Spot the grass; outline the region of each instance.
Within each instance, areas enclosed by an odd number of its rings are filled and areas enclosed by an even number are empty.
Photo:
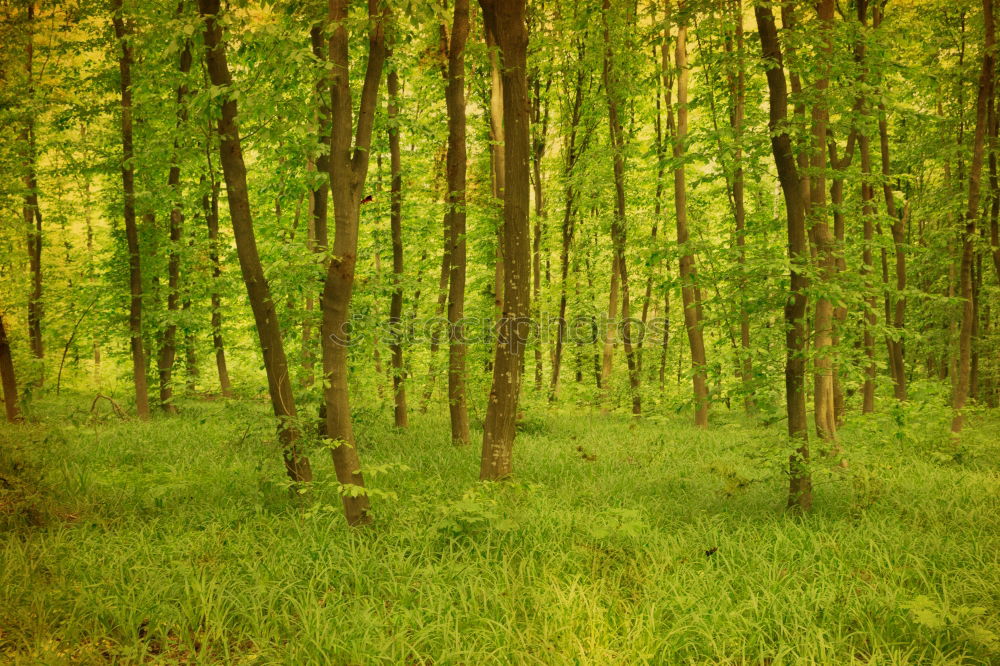
[[[920,404],[848,423],[841,436],[850,464],[845,470],[830,462],[817,466],[816,511],[802,520],[785,515],[782,426],[758,427],[720,409],[711,431],[699,432],[682,416],[645,418],[529,405],[516,445],[514,483],[477,484],[478,447],[452,448],[444,414],[413,415],[410,433],[393,431],[385,409],[357,413],[359,444],[372,488],[376,523],[368,530],[351,530],[343,523],[330,460],[321,450],[312,453],[317,482],[307,503],[289,502],[264,403],[257,401],[186,401],[180,417],[144,423],[88,417],[86,395],[65,396],[38,406],[43,421],[0,433],[0,663],[471,664],[800,664],[999,663],[1000,659],[1000,444],[996,417],[976,415],[961,450],[947,445],[939,413]]]

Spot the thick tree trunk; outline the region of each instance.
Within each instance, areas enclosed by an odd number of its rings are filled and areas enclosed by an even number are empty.
[[[14,423],[23,421],[19,405],[19,399],[16,379],[11,350],[3,320],[3,316],[0,312],[0,385],[3,397],[7,422]]]
[[[181,208],[179,138],[175,137],[173,144],[173,159],[168,176],[168,186],[172,199],[169,228],[167,322],[163,334],[158,359],[160,408],[169,413],[176,413],[176,407],[173,403],[172,371],[176,354],[177,315],[180,298],[180,247],[183,231],[183,214]],[[181,83],[176,92],[177,115],[176,130],[179,136],[187,119],[186,99],[188,90],[186,83]],[[179,69],[182,79],[189,73],[192,60],[190,42],[186,40],[180,56]],[[178,15],[184,9],[182,4],[178,9]]]
[[[525,21],[525,0],[480,0],[487,31],[495,37],[502,66],[504,146],[504,200],[503,245],[504,279],[503,314],[498,328],[492,385],[488,400],[484,429],[480,476],[481,480],[495,480],[507,477],[512,473],[512,454],[517,408],[521,385],[524,346],[529,330],[530,239],[528,227],[529,169],[529,121],[526,71],[527,31]]]
[[[694,254],[688,246],[689,234],[687,223],[687,213],[685,169],[681,161],[674,169],[674,177],[677,242],[682,252],[680,260],[680,276],[685,325],[689,341],[693,374],[695,413],[695,425],[707,428],[709,410],[706,354],[703,330],[702,300],[698,285]],[[675,63],[677,71],[677,118],[673,153],[675,160],[682,160],[686,150],[688,115],[688,74],[686,36],[688,27],[682,22],[678,30],[675,52]],[[679,11],[683,11],[683,5],[679,5]]]
[[[137,415],[143,420],[150,417],[146,371],[146,357],[143,342],[142,319],[142,278],[138,230],[135,211],[135,202],[131,67],[133,62],[132,47],[130,43],[131,31],[127,29],[124,20],[121,0],[112,0],[113,23],[116,38],[121,49],[119,60],[121,104],[121,125],[123,152],[121,169],[124,199],[123,211],[129,260],[130,305],[129,318],[130,341]]]
[[[448,302],[449,342],[449,383],[448,398],[451,422],[452,443],[456,445],[466,445],[470,443],[466,390],[466,354],[467,348],[463,323],[466,275],[466,143],[464,48],[469,31],[469,0],[455,0],[453,23],[448,52],[446,99],[448,118],[447,185],[445,226],[447,230],[450,259]]]
[[[290,375],[274,303],[258,254],[249,201],[245,166],[239,131],[237,100],[226,95],[217,124],[217,130],[220,141],[220,153],[238,258],[255,322],[280,442],[287,474],[293,482],[311,482],[312,474],[308,458],[301,454],[298,447],[299,434],[296,409],[290,381]],[[220,10],[220,0],[199,0],[199,9],[205,23],[204,35],[207,67],[212,84],[227,91],[232,85],[226,54],[226,47],[218,17]]]
[[[387,109],[389,122],[388,133],[391,177],[390,192],[390,220],[393,263],[393,288],[390,304],[390,324],[392,338],[390,342],[393,390],[394,398],[394,425],[398,428],[408,428],[408,416],[406,400],[406,370],[404,365],[402,339],[403,330],[402,317],[403,298],[402,283],[404,267],[402,232],[402,178],[398,118],[398,103],[399,87],[398,74],[395,68],[389,72],[387,77],[388,99]]]
[[[863,347],[865,356],[864,381],[862,392],[862,414],[873,413],[875,406],[875,382],[877,375],[874,332],[876,325],[876,313],[877,303],[874,278],[875,270],[873,261],[874,223],[875,212],[869,137],[863,130],[859,136],[859,145],[862,176],[861,191],[864,241],[863,246],[863,275],[865,280],[866,304],[864,316],[863,339]]]
[[[964,424],[964,409],[970,387],[970,376],[975,310],[973,299],[973,280],[974,246],[979,204],[987,120],[987,103],[993,93],[995,60],[995,32],[992,0],[983,0],[983,9],[985,32],[982,67],[979,82],[976,111],[976,122],[973,146],[973,152],[969,175],[968,202],[965,218],[959,279],[960,295],[964,303],[959,338],[959,348],[957,374],[953,392],[952,406],[955,411],[951,429],[956,436],[961,432]]]
[[[331,257],[322,295],[322,330],[323,368],[326,385],[324,393],[326,435],[333,443],[332,454],[338,481],[346,487],[356,489],[343,495],[345,514],[349,525],[369,524],[369,501],[366,493],[353,433],[348,389],[347,326],[355,273],[360,205],[367,175],[374,117],[385,57],[384,25],[388,9],[379,9],[377,0],[369,0],[369,39],[368,58],[357,118],[356,137],[352,138],[354,124],[349,71],[349,43],[346,24],[348,0],[330,0],[328,19],[332,31],[329,48],[332,71],[330,87],[331,108],[330,190],[334,208],[335,230]]]
[[[805,360],[804,355],[806,338],[805,321],[807,302],[805,268],[808,260],[803,195],[800,178],[793,154],[787,122],[788,97],[780,44],[773,14],[770,8],[758,4],[754,8],[764,57],[767,63],[766,73],[769,92],[769,122],[772,150],[786,206],[791,289],[784,311],[786,330],[786,408],[789,437],[798,445],[789,462],[790,483],[788,501],[789,508],[802,512],[810,510],[812,503],[812,483],[809,468],[808,427],[805,396]]]

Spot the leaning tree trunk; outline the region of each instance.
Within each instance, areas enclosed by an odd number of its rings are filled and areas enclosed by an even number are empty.
[[[387,109],[389,122],[388,133],[391,178],[390,191],[390,220],[393,263],[393,289],[390,302],[390,315],[391,337],[390,345],[394,404],[394,423],[397,428],[408,428],[408,417],[406,399],[406,371],[403,358],[402,335],[402,316],[403,298],[402,283],[404,267],[402,232],[402,177],[398,120],[398,106],[399,85],[397,69],[393,68],[388,74],[387,83],[389,100]]]
[[[245,166],[239,131],[237,100],[226,95],[217,124],[217,131],[220,141],[220,153],[238,258],[257,330],[273,409],[287,474],[293,482],[309,482],[312,478],[310,462],[298,449],[299,433],[296,409],[290,381],[290,376],[274,302],[259,258],[250,207]],[[199,0],[199,10],[205,22],[204,33],[207,69],[213,85],[228,91],[232,85],[221,26],[218,20],[221,0]]]
[[[686,197],[685,168],[683,164],[688,122],[688,75],[686,38],[687,26],[683,23],[679,26],[675,54],[675,62],[677,70],[677,119],[673,155],[679,165],[674,168],[674,175],[677,242],[683,253],[680,259],[680,273],[685,324],[689,341],[692,362],[696,426],[708,427],[709,402],[708,397],[706,354],[703,331],[702,299],[697,282],[697,274],[694,255],[688,246],[689,238]]]
[[[386,53],[384,31],[388,9],[379,10],[377,0],[369,0],[369,52],[357,117],[356,137],[352,138],[354,124],[349,71],[349,41],[346,26],[348,0],[330,0],[328,17],[331,30],[329,50],[332,67],[330,86],[331,100],[330,190],[333,203],[335,226],[331,257],[322,294],[322,339],[326,436],[332,441],[332,454],[338,480],[343,486],[353,490],[343,494],[345,516],[350,525],[362,525],[370,522],[369,507],[353,432],[348,387],[347,326],[356,266],[360,204],[367,175],[374,116]]]
[[[987,120],[987,101],[993,93],[993,81],[995,62],[995,32],[992,0],[983,0],[985,36],[983,50],[983,60],[978,89],[973,154],[969,175],[968,204],[965,219],[959,280],[960,296],[964,300],[959,338],[959,349],[957,375],[953,390],[952,405],[955,412],[950,430],[957,436],[964,426],[964,408],[969,393],[971,360],[975,311],[973,300],[973,269],[976,220],[979,214],[979,202]]]
[[[4,325],[2,312],[0,312],[0,387],[2,391],[7,422],[12,423],[22,422],[22,417],[18,403],[18,393],[15,373],[10,345]]]
[[[446,97],[448,124],[446,223],[450,260],[448,300],[449,343],[448,400],[450,413],[452,442],[456,445],[466,445],[470,443],[466,390],[466,351],[465,332],[463,327],[466,275],[466,127],[464,90],[465,80],[464,48],[469,31],[469,0],[456,0],[448,54]]]
[[[176,354],[177,316],[179,304],[180,270],[180,247],[183,231],[183,214],[181,209],[179,136],[184,127],[187,117],[186,100],[188,89],[183,80],[189,73],[192,61],[190,41],[186,40],[180,56],[179,71],[183,82],[177,88],[176,97],[177,110],[176,133],[173,144],[173,161],[168,174],[168,188],[173,198],[170,216],[169,231],[168,268],[167,324],[164,330],[158,360],[160,403],[161,409],[169,413],[176,413],[176,407],[173,403],[172,373]],[[178,15],[183,11],[183,3],[178,9]]]
[[[517,408],[521,384],[524,347],[529,330],[530,238],[528,226],[529,194],[529,122],[526,71],[527,32],[525,21],[525,0],[480,0],[487,31],[493,35],[498,46],[502,72],[505,180],[503,235],[504,288],[502,317],[498,327],[492,384],[485,417],[480,476],[481,480],[495,480],[507,477],[512,473],[512,454]]]
[[[146,371],[146,357],[143,342],[142,319],[142,278],[138,230],[135,211],[135,197],[131,69],[133,60],[131,41],[131,31],[126,28],[123,15],[122,0],[112,0],[113,23],[116,38],[121,48],[119,59],[121,106],[121,126],[123,153],[121,169],[124,199],[123,212],[129,261],[130,306],[129,317],[130,341],[137,415],[143,420],[150,417]]]
[[[790,483],[788,501],[789,508],[802,512],[810,510],[812,503],[812,484],[809,469],[808,426],[805,395],[805,353],[806,335],[807,279],[804,273],[808,259],[805,223],[803,192],[792,148],[787,122],[788,97],[780,44],[773,14],[770,7],[755,5],[755,12],[763,55],[768,64],[766,71],[769,93],[769,123],[772,150],[786,207],[791,290],[784,309],[786,329],[786,363],[785,378],[788,433],[793,442],[798,444],[797,450],[790,456],[789,469]]]

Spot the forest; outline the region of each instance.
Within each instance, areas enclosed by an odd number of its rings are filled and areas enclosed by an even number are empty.
[[[0,426],[0,663],[477,664],[1000,664],[1000,102],[994,0],[0,0],[0,383],[6,419]]]

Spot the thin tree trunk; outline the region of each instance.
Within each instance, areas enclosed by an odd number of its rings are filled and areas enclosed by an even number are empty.
[[[22,135],[24,171],[23,179],[24,189],[23,215],[26,235],[30,282],[28,297],[28,330],[31,353],[36,359],[44,358],[44,349],[41,324],[43,315],[42,306],[42,217],[38,201],[38,188],[36,168],[35,110],[32,106],[35,101],[35,85],[33,72],[35,0],[29,0],[26,4],[27,18],[25,56],[26,99],[29,106]],[[39,383],[45,377],[41,373]]]
[[[983,61],[977,96],[976,119],[972,159],[969,175],[968,204],[965,219],[959,280],[961,297],[964,302],[960,331],[957,375],[953,390],[952,406],[955,411],[951,429],[956,436],[961,432],[964,425],[964,408],[969,392],[975,309],[973,299],[973,281],[974,245],[979,207],[981,179],[987,123],[987,102],[993,93],[993,81],[995,62],[995,32],[992,0],[983,0],[984,32]]]
[[[448,302],[449,342],[449,385],[448,398],[450,413],[452,441],[454,445],[466,445],[470,443],[466,390],[466,345],[463,321],[464,313],[466,270],[466,128],[464,88],[465,84],[464,49],[469,30],[469,0],[455,0],[453,23],[448,51],[446,98],[448,118],[447,185],[445,226],[447,230],[450,259]]]
[[[686,197],[685,168],[682,161],[674,170],[674,176],[677,242],[683,254],[680,259],[680,273],[685,324],[690,345],[695,405],[695,425],[707,428],[709,411],[708,396],[706,353],[702,326],[703,322],[701,293],[697,283],[697,272],[693,253],[688,246],[689,238]],[[683,22],[679,25],[675,53],[675,64],[677,71],[677,118],[673,153],[675,160],[682,160],[686,150],[688,115],[688,74],[686,36],[688,27]],[[683,12],[683,0],[678,5],[679,12]]]
[[[224,341],[222,330],[221,296],[219,288],[222,272],[219,254],[219,186],[213,166],[209,155],[208,165],[210,188],[202,195],[202,205],[208,231],[209,257],[212,267],[211,295],[211,325],[214,351],[221,393],[224,397],[232,397],[231,384],[227,366]]]
[[[624,144],[623,128],[619,116],[619,103],[615,96],[619,86],[613,66],[613,50],[608,22],[611,9],[609,0],[604,0],[602,12],[604,23],[604,44],[605,48],[603,68],[603,75],[608,103],[609,128],[613,152],[613,169],[615,185],[615,211],[612,223],[612,240],[616,266],[620,277],[623,345],[625,352],[632,398],[632,413],[637,416],[641,414],[641,402],[639,370],[631,338],[631,323],[628,272],[625,252],[627,235],[626,224]]]
[[[824,173],[826,168],[828,111],[826,97],[829,81],[827,77],[832,56],[832,38],[834,10],[834,0],[821,0],[816,4],[824,42],[818,53],[822,70],[813,87],[817,98],[811,108],[812,135],[813,141],[812,149],[809,204],[810,231],[819,261],[819,280],[825,284],[831,284],[836,274],[836,261],[834,253],[834,240],[827,221],[826,179]],[[836,434],[833,381],[833,302],[822,293],[816,299],[813,328],[814,368],[814,416],[817,435],[835,448]]]
[[[296,409],[290,381],[290,376],[274,302],[258,254],[249,201],[245,166],[239,131],[237,100],[226,96],[217,123],[217,130],[220,141],[220,156],[226,184],[230,214],[238,256],[256,326],[280,443],[287,474],[293,482],[311,482],[312,474],[309,459],[300,453],[298,446],[299,434]],[[207,68],[213,85],[228,90],[232,85],[226,54],[226,45],[219,20],[220,0],[199,0],[199,9],[205,23],[204,33]]]
[[[399,90],[398,71],[394,68],[389,71],[387,79],[388,97],[387,109],[389,122],[388,133],[391,178],[390,191],[390,220],[393,263],[393,288],[390,304],[390,324],[392,338],[390,342],[393,390],[394,398],[394,423],[396,428],[408,428],[408,417],[406,399],[406,370],[404,365],[402,341],[402,316],[403,298],[402,283],[404,267],[402,232],[402,179],[398,117],[398,101]]]
[[[173,402],[172,372],[176,353],[177,315],[179,303],[180,271],[180,247],[183,231],[183,214],[181,208],[179,134],[183,129],[187,119],[186,99],[188,90],[187,84],[182,82],[177,88],[176,97],[177,110],[176,133],[173,144],[173,159],[168,176],[168,188],[173,198],[170,216],[169,231],[168,266],[167,324],[164,330],[158,358],[160,406],[166,413],[176,413],[176,407]],[[180,55],[179,70],[182,81],[190,71],[192,58],[189,40],[185,40],[184,47]],[[178,8],[178,16],[183,13],[183,3]]]
[[[148,419],[150,415],[146,371],[146,357],[143,342],[142,317],[142,277],[138,231],[135,210],[135,202],[131,67],[133,60],[131,41],[131,30],[127,29],[123,18],[122,0],[112,0],[113,23],[116,38],[121,49],[119,59],[121,106],[121,125],[123,152],[121,169],[124,199],[124,218],[129,261],[130,306],[129,317],[130,342],[137,416],[141,419]]]
[[[525,0],[480,0],[487,31],[493,35],[498,46],[502,69],[504,148],[504,193],[503,252],[504,274],[503,315],[498,328],[492,385],[488,400],[484,429],[480,476],[481,480],[496,480],[508,477],[512,472],[512,454],[517,408],[521,385],[524,345],[529,331],[530,299],[530,239],[528,227],[529,193],[528,163],[529,159],[529,121],[526,71],[527,31],[525,21]]]
[[[563,171],[565,186],[565,205],[561,230],[560,275],[560,296],[555,349],[552,361],[552,373],[549,400],[554,402],[558,390],[562,355],[566,331],[567,291],[567,281],[569,273],[570,250],[573,243],[575,228],[575,192],[572,181],[575,166],[581,151],[577,145],[577,134],[581,117],[583,98],[583,68],[577,71],[575,78],[572,109],[569,120],[569,134]],[[578,46],[577,53],[582,56],[583,47],[581,42]]]
[[[772,150],[786,207],[791,290],[784,309],[786,329],[786,365],[785,376],[788,435],[798,446],[789,461],[790,480],[788,502],[789,508],[802,512],[808,511],[812,504],[812,483],[809,468],[808,427],[805,396],[805,321],[807,302],[805,268],[808,260],[803,195],[800,178],[793,154],[787,123],[788,96],[780,43],[771,7],[756,5],[754,9],[764,58],[767,63],[766,74],[769,92],[769,122]]]

